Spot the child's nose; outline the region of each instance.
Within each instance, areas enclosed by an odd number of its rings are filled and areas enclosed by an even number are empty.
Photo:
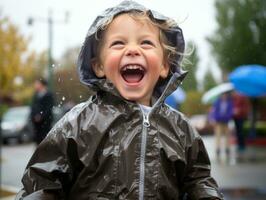
[[[136,45],[132,45],[128,47],[126,51],[126,56],[139,56],[140,54],[140,52],[137,46]]]

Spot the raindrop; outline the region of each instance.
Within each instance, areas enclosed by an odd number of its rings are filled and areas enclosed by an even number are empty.
[[[63,101],[65,101],[65,97],[63,95],[62,100]]]
[[[55,66],[55,64],[52,64],[53,69]]]
[[[58,82],[62,81],[61,80],[60,76],[58,79]]]
[[[82,96],[82,95],[80,95],[79,97],[81,100]]]
[[[40,114],[43,114],[43,111],[41,111]]]

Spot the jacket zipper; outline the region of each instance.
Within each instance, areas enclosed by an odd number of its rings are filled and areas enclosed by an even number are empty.
[[[139,185],[139,200],[143,200],[144,198],[144,192],[145,174],[145,156],[146,152],[147,134],[147,130],[150,125],[149,118],[150,111],[148,114],[145,114],[143,110],[142,111],[142,107],[141,109],[143,116],[143,127],[141,139],[141,146],[140,163],[140,175],[139,180],[140,178]]]

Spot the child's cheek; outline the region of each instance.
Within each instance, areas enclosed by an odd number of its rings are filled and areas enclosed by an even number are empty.
[[[148,60],[149,66],[150,66],[154,68],[161,68],[163,63],[163,58],[159,53],[159,55],[155,53],[150,53],[149,58],[148,56]]]
[[[114,70],[117,68],[119,68],[120,64],[120,58],[121,58],[119,54],[117,53],[111,52],[113,53],[108,53],[110,54],[106,56],[104,61],[105,65],[105,67],[107,67]]]

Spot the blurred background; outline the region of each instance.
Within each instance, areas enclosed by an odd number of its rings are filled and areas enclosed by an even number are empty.
[[[227,200],[245,199],[256,200],[266,199],[266,88],[265,84],[266,54],[266,0],[208,0],[202,1],[182,0],[136,0],[140,3],[175,19],[183,30],[187,46],[183,67],[190,72],[179,90],[167,100],[168,104],[186,114],[203,138],[212,163],[212,172]],[[86,87],[80,84],[76,71],[76,63],[78,54],[89,27],[96,16],[106,8],[119,3],[122,0],[99,0],[93,3],[82,0],[35,1],[31,0],[1,0],[0,5],[0,109],[1,129],[1,182],[0,199],[13,199],[14,195],[22,185],[20,181],[25,167],[35,148],[32,138],[32,128],[29,122],[30,105],[34,91],[34,81],[39,77],[45,77],[48,81],[49,90],[53,92],[55,99],[55,104],[53,109],[54,119],[53,123],[60,119],[74,105],[87,99],[91,94]],[[244,119],[241,134],[245,144],[245,150],[239,149],[236,125],[232,114],[229,120],[227,137],[229,141],[230,155],[223,151],[217,160],[217,138],[215,132],[217,123],[211,116],[215,103],[225,93],[230,93],[231,97],[237,92],[248,100],[247,115]],[[221,148],[226,149],[224,141]]]

